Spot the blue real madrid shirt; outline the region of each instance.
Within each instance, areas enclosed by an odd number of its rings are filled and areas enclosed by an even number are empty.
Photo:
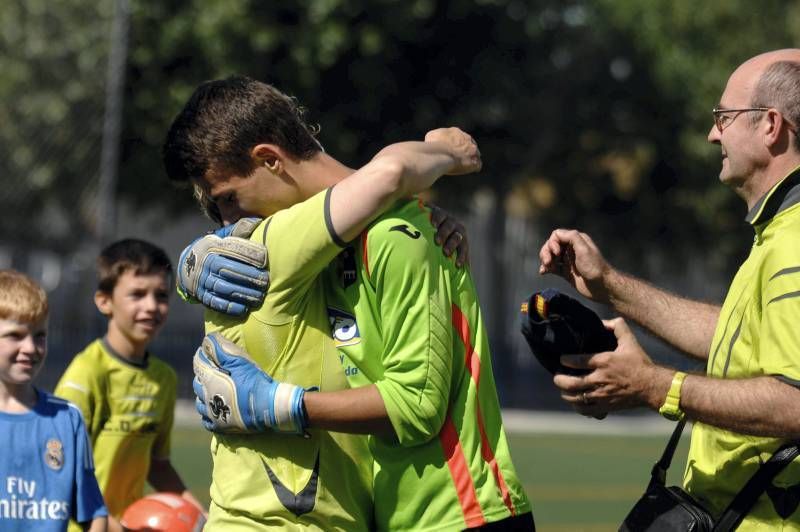
[[[95,478],[91,452],[81,412],[71,404],[38,390],[38,399],[34,408],[27,413],[15,414],[0,412],[0,447],[3,451],[0,460],[0,531],[65,531],[70,517],[84,523],[108,514]]]

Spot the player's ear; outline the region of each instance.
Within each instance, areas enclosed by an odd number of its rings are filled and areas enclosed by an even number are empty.
[[[95,303],[99,311],[104,315],[110,317],[112,313],[112,308],[111,301],[112,299],[111,294],[104,292],[100,290],[95,291],[94,299]]]
[[[285,154],[277,145],[263,143],[257,145],[252,148],[250,153],[251,157],[257,166],[264,166],[274,174],[279,174],[283,172]]]

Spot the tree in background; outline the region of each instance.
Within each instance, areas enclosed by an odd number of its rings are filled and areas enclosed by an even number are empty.
[[[306,0],[129,0],[131,9],[121,165],[117,193],[126,204],[153,211],[160,225],[194,208],[188,194],[174,192],[161,167],[160,147],[169,123],[199,82],[239,73],[274,83],[310,107],[324,146],[355,167],[386,143],[420,135],[431,127],[453,124],[477,137],[485,160],[484,173],[470,181],[441,181],[434,192],[436,201],[458,213],[468,213],[479,197],[491,211],[492,250],[483,257],[491,285],[482,290],[490,319],[512,323],[514,305],[508,301],[509,262],[518,258],[502,252],[509,220],[527,220],[527,226],[543,234],[555,226],[577,226],[592,233],[615,265],[681,290],[689,283],[708,291],[694,296],[717,297],[745,250],[749,235],[738,200],[718,183],[719,149],[706,143],[713,108],[733,67],[760,51],[793,45],[800,36],[800,5],[764,0],[755,11],[745,0],[700,3],[686,0]],[[109,30],[114,0],[14,0],[0,3],[0,114],[0,197],[2,245],[12,241],[69,252],[93,236],[99,223],[95,207]],[[492,330],[495,342],[511,336]]]

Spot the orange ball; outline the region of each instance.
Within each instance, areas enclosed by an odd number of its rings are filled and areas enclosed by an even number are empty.
[[[120,523],[126,530],[140,532],[160,531],[179,532],[201,532],[205,523],[205,519],[200,508],[175,493],[161,492],[147,495],[131,504],[123,513]]]

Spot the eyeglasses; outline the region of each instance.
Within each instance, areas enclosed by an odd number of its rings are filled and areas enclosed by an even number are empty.
[[[720,133],[736,119],[741,113],[752,112],[759,112],[768,111],[770,107],[759,107],[755,108],[725,109],[716,108],[712,109],[715,125]]]

